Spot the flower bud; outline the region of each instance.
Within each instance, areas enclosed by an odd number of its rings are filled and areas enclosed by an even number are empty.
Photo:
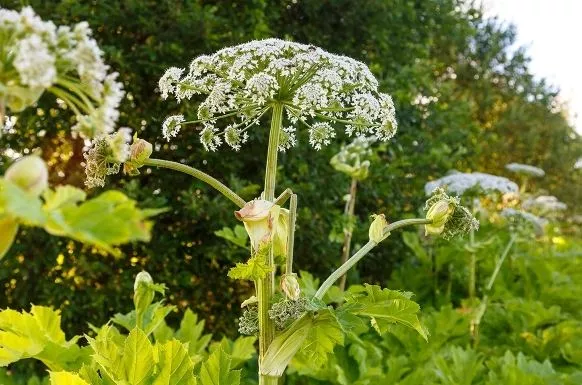
[[[134,291],[137,291],[140,284],[147,284],[145,285],[153,284],[153,280],[151,276],[148,272],[144,271],[138,273],[135,279],[134,284]]]
[[[139,173],[138,169],[143,166],[144,162],[149,158],[153,151],[153,147],[152,144],[142,139],[134,138],[133,144],[131,145],[129,158],[124,164],[124,173],[133,176],[138,175]]]
[[[48,186],[48,171],[45,162],[39,157],[35,155],[30,155],[22,158],[10,166],[6,172],[5,179],[12,182],[27,192],[38,197]]]
[[[437,235],[441,234],[444,230],[446,224],[449,219],[453,213],[455,209],[455,205],[449,200],[444,199],[437,202],[429,208],[427,212],[426,219],[432,220],[432,223],[425,225],[425,235]]]
[[[375,215],[375,214],[371,216],[374,219],[369,229],[369,239],[375,243],[379,243],[387,237],[390,233],[384,235],[384,231],[388,224],[384,214]]]
[[[279,219],[280,206],[268,201],[260,199],[256,199],[246,203],[243,208],[235,212],[235,216],[242,221],[251,240],[252,250],[256,253],[261,246],[268,244],[273,240]]]
[[[282,274],[281,281],[280,285],[282,290],[289,299],[293,300],[297,300],[299,297],[301,292],[296,273],[290,274]]]

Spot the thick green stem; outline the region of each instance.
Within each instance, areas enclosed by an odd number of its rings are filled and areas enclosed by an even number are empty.
[[[342,249],[342,253],[341,264],[345,263],[348,259],[350,254],[351,248],[351,243],[353,232],[353,226],[352,219],[354,215],[355,209],[356,196],[357,188],[357,179],[353,178],[350,187],[349,194],[349,198],[347,202],[344,211],[344,215],[348,221],[348,225],[344,230],[344,241]],[[345,289],[347,277],[345,273],[340,279],[339,287],[343,292]]]
[[[377,243],[370,240],[350,258],[330,275],[321,285],[314,296],[315,298],[322,299],[325,294],[338,279],[348,271],[377,245]],[[411,225],[423,225],[432,223],[432,220],[416,218],[414,219],[407,219],[398,221],[388,225],[384,230],[384,238],[390,235],[391,232],[399,228]]]
[[[268,311],[275,293],[275,273],[273,268],[273,272],[257,282],[258,289],[257,293],[258,299],[259,325],[259,366],[270,344],[274,338],[275,330],[274,322],[269,318]],[[263,195],[265,200],[275,202],[275,193],[277,166],[277,159],[280,133],[282,128],[283,110],[283,105],[276,102],[273,106],[266,166],[264,188]],[[259,385],[276,385],[279,380],[275,377],[260,375],[259,380]],[[270,268],[274,266],[274,261],[273,248],[271,248],[267,258],[267,264]]]
[[[240,208],[244,207],[246,202],[239,196],[225,185],[211,176],[199,170],[180,163],[171,161],[151,158],[145,161],[144,165],[166,168],[185,173],[194,177],[206,183],[218,191],[234,203]]]

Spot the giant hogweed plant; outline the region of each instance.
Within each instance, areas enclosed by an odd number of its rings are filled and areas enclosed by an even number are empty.
[[[162,98],[175,97],[180,103],[206,96],[198,105],[195,119],[189,120],[183,115],[172,115],[163,122],[163,136],[170,140],[189,126],[200,131],[200,140],[206,151],[215,151],[224,144],[240,152],[249,137],[248,131],[269,123],[264,186],[261,196],[247,203],[228,187],[205,172],[177,162],[152,158],[152,145],[141,139],[134,140],[129,158],[122,167],[126,173],[136,176],[143,165],[166,168],[185,173],[206,182],[231,201],[238,208],[234,216],[243,223],[251,242],[251,255],[247,262],[239,263],[229,271],[229,278],[254,281],[256,294],[244,302],[239,325],[239,332],[259,336],[259,384],[276,384],[294,356],[301,355],[323,366],[336,345],[343,343],[345,333],[354,327],[368,324],[382,334],[394,323],[406,325],[427,338],[427,334],[418,319],[419,306],[411,300],[411,293],[390,290],[370,285],[346,298],[345,302],[335,308],[324,303],[324,296],[336,281],[395,230],[406,226],[425,225],[427,233],[449,237],[477,228],[478,224],[469,211],[460,205],[458,200],[440,192],[427,200],[427,217],[401,220],[389,223],[383,215],[377,215],[369,228],[369,241],[335,271],[311,294],[302,293],[293,264],[293,247],[298,198],[291,188],[285,188],[278,196],[276,186],[278,152],[289,150],[301,140],[300,129],[306,129],[311,147],[317,150],[331,142],[340,126],[349,135],[374,136],[381,141],[387,141],[395,134],[397,126],[394,106],[390,96],[378,91],[378,82],[364,64],[343,56],[330,54],[317,47],[272,39],[226,48],[211,55],[198,57],[192,61],[188,69],[169,68],[159,81]],[[110,165],[90,161],[94,159],[106,159],[110,151],[104,138],[89,151],[87,172],[89,181],[102,181]]]

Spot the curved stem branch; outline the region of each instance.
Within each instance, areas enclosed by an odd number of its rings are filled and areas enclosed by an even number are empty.
[[[314,297],[320,299],[322,299],[325,294],[334,283],[366,255],[370,251],[378,244],[370,240],[348,260],[337,269],[321,284]],[[384,237],[390,236],[390,232],[399,228],[411,225],[423,225],[432,223],[432,220],[417,218],[412,219],[407,219],[398,221],[388,225],[384,230]]]
[[[345,206],[344,213],[345,218],[348,222],[347,228],[344,228],[344,241],[342,249],[342,253],[341,264],[345,263],[348,259],[350,254],[351,248],[351,241],[353,233],[353,225],[352,218],[354,217],[356,197],[357,187],[357,179],[353,178],[352,179],[349,192],[349,199]],[[340,279],[339,287],[343,292],[345,289],[347,279],[347,275],[345,273]]]
[[[239,196],[225,185],[213,177],[199,170],[189,166],[176,162],[166,160],[150,158],[144,162],[144,165],[152,166],[170,169],[184,173],[194,177],[206,183],[218,191],[234,203],[240,208],[244,207],[246,202]]]

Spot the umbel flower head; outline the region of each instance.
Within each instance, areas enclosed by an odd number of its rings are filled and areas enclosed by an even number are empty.
[[[268,39],[226,48],[211,55],[198,57],[192,61],[188,69],[174,67],[167,70],[158,83],[162,98],[175,97],[179,102],[203,94],[206,98],[199,104],[196,120],[186,121],[182,115],[169,116],[163,124],[163,134],[166,139],[176,136],[182,127],[189,124],[196,124],[200,129],[200,139],[206,150],[215,151],[223,142],[237,151],[247,140],[249,131],[276,104],[283,105],[286,117],[279,143],[279,150],[284,151],[297,144],[296,127],[303,127],[308,130],[310,143],[316,150],[326,145],[335,137],[338,126],[344,126],[348,135],[374,135],[380,140],[386,141],[395,134],[397,127],[394,104],[390,95],[378,92],[378,82],[365,64],[344,56],[331,54],[317,47],[275,39]]]
[[[526,230],[533,229],[536,235],[543,235],[545,228],[548,224],[548,220],[537,216],[533,214],[526,211],[513,209],[514,208],[504,208],[501,212],[501,216],[507,219],[511,226],[516,230]]]
[[[91,188],[105,185],[105,179],[107,175],[117,174],[120,170],[121,164],[128,160],[130,153],[130,147],[128,143],[131,141],[130,128],[121,128],[115,134],[104,135],[100,136],[93,140],[91,148],[84,154],[86,164],[85,169],[86,175],[86,179],[85,183],[87,187]]]
[[[537,177],[541,177],[545,176],[545,172],[543,169],[533,166],[525,164],[515,163],[510,163],[505,166],[506,169],[512,172],[523,175]]]
[[[373,153],[370,147],[377,140],[375,136],[367,137],[362,136],[356,138],[349,144],[341,148],[340,152],[335,155],[331,158],[330,163],[336,170],[344,173],[352,178],[359,180],[365,180],[368,176],[370,164],[369,159]]]
[[[31,7],[25,7],[19,12],[0,8],[0,45],[2,53],[0,57],[0,108],[5,105],[13,112],[19,112],[35,103],[45,91],[52,93],[68,106],[75,114],[77,122],[72,131],[88,139],[113,132],[119,115],[118,106],[124,94],[121,84],[116,81],[117,73],[108,73],[109,68],[103,61],[103,53],[92,36],[92,31],[86,22],[79,23],[72,27],[56,25],[37,16]],[[3,124],[2,120],[3,111],[0,111],[0,125]]]
[[[459,197],[452,197],[446,194],[444,188],[439,188],[434,191],[432,196],[427,200],[424,208],[427,212],[426,219],[432,220],[432,223],[425,225],[425,231],[426,235],[440,235],[446,239],[450,239],[458,235],[462,235],[479,228],[479,223],[469,210],[461,205]]]
[[[517,184],[506,178],[494,175],[479,172],[469,173],[460,173],[455,171],[449,175],[429,182],[425,184],[425,191],[426,195],[430,195],[439,187],[446,187],[447,191],[455,194],[462,195],[469,193],[481,192],[488,193],[498,193],[502,194],[511,193],[517,193],[519,189]]]

